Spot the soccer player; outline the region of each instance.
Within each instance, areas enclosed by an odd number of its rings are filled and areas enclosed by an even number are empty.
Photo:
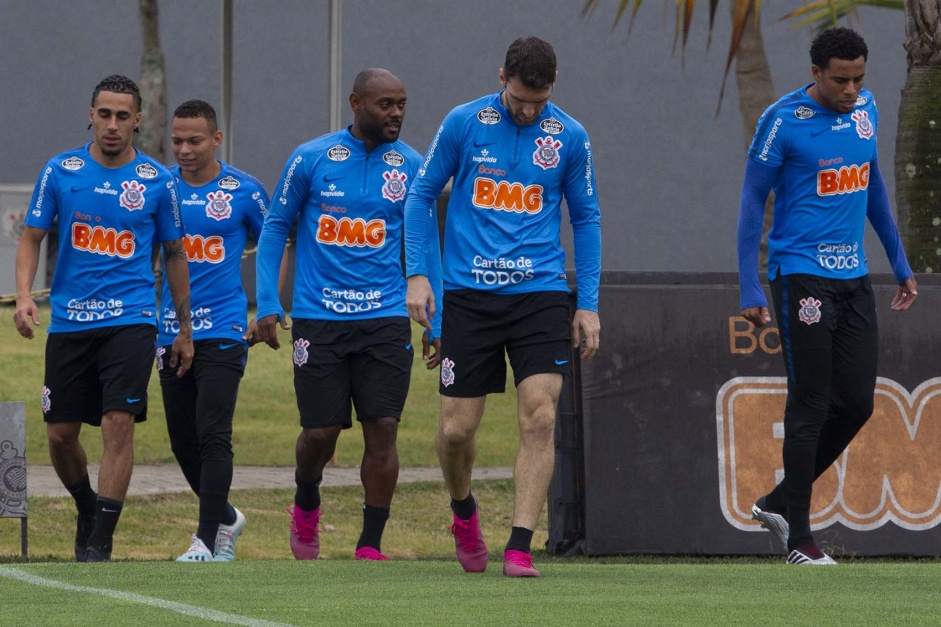
[[[443,254],[444,316],[441,339],[441,410],[435,445],[451,499],[456,554],[467,572],[484,571],[488,557],[470,484],[476,449],[475,434],[483,416],[486,394],[504,392],[506,375],[505,350],[509,357],[518,393],[519,448],[515,468],[515,507],[511,533],[503,555],[503,574],[512,577],[537,577],[540,573],[532,566],[531,541],[553,474],[556,408],[564,376],[570,373],[571,346],[581,347],[581,358],[590,359],[599,347],[600,322],[597,311],[601,252],[600,217],[589,138],[583,126],[550,101],[557,75],[553,46],[537,37],[519,38],[509,46],[499,78],[503,90],[454,108],[442,122],[408,198],[406,209],[407,304],[411,317],[425,325],[436,303],[429,285],[423,251],[438,245],[428,237],[427,223],[435,222],[435,199],[452,175],[454,180],[447,211]],[[578,308],[572,319],[560,235],[563,196],[574,232]]]
[[[340,430],[351,427],[351,404],[361,424],[365,446],[360,472],[365,491],[362,531],[354,555],[359,560],[386,560],[380,545],[398,476],[397,429],[409,386],[413,354],[410,323],[405,305],[406,286],[401,261],[405,196],[420,167],[421,155],[398,138],[405,113],[406,91],[400,80],[386,69],[370,68],[357,74],[349,100],[353,113],[352,126],[300,145],[287,161],[259,241],[257,264],[258,340],[279,349],[276,321],[285,319],[277,294],[278,260],[295,217],[298,221],[292,336],[295,388],[302,429],[296,444],[296,493],[292,513],[290,544],[296,559],[315,559],[319,556],[320,487],[323,469],[333,456]],[[436,367],[439,339],[423,333],[423,354],[429,369]],[[424,259],[440,283],[440,257],[429,246]],[[428,238],[437,238],[437,224],[430,224]]]
[[[788,384],[783,447],[784,478],[770,493],[759,498],[752,509],[754,518],[777,535],[787,548],[787,564],[827,565],[837,563],[817,547],[810,529],[809,514],[813,482],[833,463],[867,421],[873,410],[878,354],[877,324],[874,298],[863,249],[865,224],[867,217],[885,249],[899,287],[890,304],[891,310],[907,310],[917,297],[917,285],[898,234],[878,160],[877,143],[878,113],[872,93],[863,88],[869,49],[854,30],[833,27],[815,38],[810,48],[813,82],[782,97],[762,114],[748,152],[738,223],[738,251],[742,316],[760,328],[771,321],[766,299],[760,284],[757,263],[764,203],[771,188],[775,191],[774,221],[768,239],[768,276],[780,329]]]
[[[53,467],[75,500],[78,511],[75,551],[76,561],[110,561],[114,533],[132,473],[134,424],[146,420],[147,388],[155,352],[156,301],[151,248],[161,242],[166,260],[166,277],[180,330],[166,359],[177,376],[185,375],[193,359],[188,276],[176,183],[167,168],[134,148],[131,141],[141,121],[140,94],[137,85],[125,76],[111,75],[94,88],[89,116],[93,139],[89,144],[61,153],[47,162],[34,189],[16,259],[16,328],[25,339],[35,336],[30,324],[39,325],[39,312],[31,294],[43,238],[58,218],[58,259],[51,289],[51,321],[46,347],[42,406]],[[78,438],[83,423],[100,426],[103,442],[97,494],[90,485],[85,451]]]
[[[235,556],[235,544],[246,523],[244,515],[227,501],[233,473],[232,424],[240,380],[244,372],[251,328],[247,323],[247,299],[241,283],[241,259],[249,235],[257,242],[269,201],[266,190],[257,179],[215,158],[216,149],[224,136],[218,128],[215,109],[203,100],[190,100],[176,108],[171,125],[171,145],[177,164],[170,168],[180,188],[182,215],[186,231],[184,246],[189,263],[192,305],[192,322],[195,354],[192,368],[181,378],[164,358],[180,330],[164,283],[158,337],[157,361],[171,447],[187,481],[200,499],[199,525],[190,547],[177,561],[189,562],[232,561]]]

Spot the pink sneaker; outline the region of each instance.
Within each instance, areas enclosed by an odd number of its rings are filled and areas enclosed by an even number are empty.
[[[290,544],[294,557],[298,560],[313,560],[318,558],[320,546],[319,537],[319,523],[321,515],[320,506],[311,512],[306,512],[298,508],[296,504],[292,508],[288,507],[286,511],[292,515]]]
[[[389,561],[389,558],[373,547],[363,546],[355,550],[355,560],[376,561]]]
[[[486,569],[488,557],[487,548],[482,535],[479,522],[478,512],[476,510],[470,519],[463,520],[454,515],[451,531],[455,539],[455,551],[459,562],[466,572],[482,572]]]
[[[539,577],[541,573],[532,566],[532,554],[517,550],[507,550],[504,554],[503,575],[509,577]]]

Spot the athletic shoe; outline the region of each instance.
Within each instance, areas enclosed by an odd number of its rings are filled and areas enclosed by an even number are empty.
[[[487,548],[482,535],[479,522],[478,512],[476,510],[470,519],[464,520],[454,515],[451,531],[455,539],[455,548],[457,559],[466,572],[482,572],[486,569],[488,557]]]
[[[303,511],[294,504],[293,510],[289,507],[285,510],[292,515],[290,544],[294,557],[299,560],[313,560],[318,558],[320,546],[319,537],[319,523],[321,515],[320,507],[310,512]]]
[[[87,547],[86,562],[110,562],[111,560],[112,547],[109,545],[91,545]]]
[[[234,508],[236,515],[236,521],[231,525],[220,524],[217,533],[215,540],[215,551],[213,557],[213,561],[221,561],[226,562],[235,560],[235,549],[236,541],[246,525],[246,519],[243,513],[236,508]]]
[[[175,561],[179,562],[213,562],[213,556],[206,545],[195,533],[192,537],[192,543],[188,550]]]
[[[812,558],[806,553],[798,549],[792,549],[789,553],[786,559],[786,563],[792,565],[837,565],[836,561],[827,555],[821,552],[821,557],[817,558]]]
[[[789,526],[785,517],[781,515],[765,509],[765,501],[763,496],[752,506],[752,518],[760,522],[762,528],[766,529],[774,533],[779,539],[786,549],[787,546],[789,531]]]
[[[94,515],[90,516],[77,515],[77,526],[74,544],[75,557],[77,562],[85,562],[87,557],[88,541],[94,526]]]
[[[532,554],[517,550],[508,550],[504,552],[503,575],[509,577],[539,577],[541,573],[532,566]]]
[[[363,546],[355,550],[355,560],[376,561],[389,561],[389,558],[373,547]]]

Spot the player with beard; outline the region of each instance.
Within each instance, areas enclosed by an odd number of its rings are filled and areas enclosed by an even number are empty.
[[[322,516],[320,486],[324,467],[334,455],[339,432],[352,426],[352,408],[361,424],[365,445],[360,471],[365,493],[362,530],[354,556],[362,560],[386,560],[380,545],[398,476],[397,429],[408,390],[413,354],[410,323],[405,305],[406,286],[401,263],[405,196],[421,164],[421,155],[398,138],[406,108],[406,91],[400,80],[386,69],[372,68],[358,73],[349,100],[354,119],[351,126],[300,145],[288,159],[264,224],[257,252],[257,330],[253,339],[279,349],[278,324],[289,329],[278,296],[278,264],[293,222],[298,219],[292,338],[295,388],[302,429],[296,443],[296,492],[293,504],[290,543],[296,559],[316,559],[320,554],[319,524]],[[423,356],[430,370],[438,365],[438,333],[423,333]],[[431,268],[441,268],[437,252],[429,247],[424,260]],[[430,224],[428,236],[437,239],[437,224]],[[440,270],[431,273],[440,284]]]
[[[58,476],[76,502],[78,514],[75,548],[76,561],[111,561],[112,539],[129,485],[133,464],[134,423],[146,420],[147,389],[155,353],[156,300],[151,248],[162,242],[166,265],[166,280],[180,329],[166,358],[174,376],[184,376],[193,358],[188,274],[176,183],[166,167],[135,149],[131,141],[141,121],[141,99],[137,85],[125,76],[113,75],[102,80],[94,90],[88,118],[95,137],[89,144],[60,154],[48,161],[36,185],[16,257],[16,329],[30,340],[39,321],[38,309],[30,294],[37,269],[41,242],[57,217],[59,235],[58,258],[50,296],[52,319],[48,331],[42,404],[52,463]],[[86,453],[78,437],[83,423],[100,427],[103,443],[97,495],[89,482]]]

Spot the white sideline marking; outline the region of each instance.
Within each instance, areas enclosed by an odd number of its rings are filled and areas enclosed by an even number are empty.
[[[210,621],[254,627],[292,627],[288,624],[258,620],[196,606],[179,603],[142,595],[113,590],[74,585],[53,580],[25,573],[13,568],[0,566],[0,576],[18,580],[29,584],[49,587],[64,590],[106,596],[121,600],[143,604]]]

